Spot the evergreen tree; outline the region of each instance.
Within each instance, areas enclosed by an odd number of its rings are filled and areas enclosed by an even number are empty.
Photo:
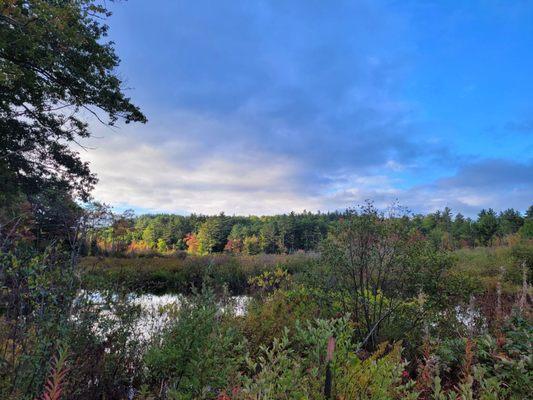
[[[478,219],[475,225],[476,232],[479,240],[483,245],[492,245],[494,237],[498,231],[499,227],[498,219],[496,214],[493,209],[489,208],[488,210],[482,210],[478,215]]]

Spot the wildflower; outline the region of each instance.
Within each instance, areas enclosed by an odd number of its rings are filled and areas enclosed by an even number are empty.
[[[217,399],[218,400],[231,400],[231,398],[227,395],[225,391],[222,391],[222,392],[218,394]]]

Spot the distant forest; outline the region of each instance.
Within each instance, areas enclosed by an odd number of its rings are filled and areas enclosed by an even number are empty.
[[[351,209],[343,212],[313,213],[307,212],[268,216],[229,216],[222,214],[216,216],[160,214],[134,216],[131,210],[116,216],[104,226],[92,232],[83,252],[88,255],[149,254],[180,252],[202,255],[221,252],[240,253],[245,254],[311,252],[319,250],[319,246],[333,225],[341,223],[345,217],[357,214],[357,210]],[[449,249],[506,244],[518,237],[529,238],[533,237],[533,205],[524,213],[510,208],[497,214],[493,209],[481,210],[475,219],[465,217],[459,213],[454,215],[449,208],[425,215],[418,214],[410,215],[405,213],[388,216],[384,214],[382,218],[397,218],[416,234],[422,235],[430,240],[438,248]]]

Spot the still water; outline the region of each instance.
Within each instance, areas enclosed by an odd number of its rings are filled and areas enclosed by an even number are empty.
[[[136,295],[132,294],[130,300],[131,304],[140,306],[141,310],[140,316],[135,322],[132,330],[137,338],[144,339],[148,339],[159,332],[167,326],[186,298],[186,296],[179,294],[166,294],[160,295],[148,294]],[[247,306],[250,299],[250,296],[232,296],[223,303],[218,304],[220,312],[227,311],[229,307],[235,316],[245,316]],[[104,297],[101,293],[97,292],[86,293],[82,292],[79,297],[89,299],[93,307],[101,307],[106,304]],[[114,318],[115,316],[112,310],[101,311],[103,316],[110,318]],[[95,327],[96,332],[101,331],[97,323]]]

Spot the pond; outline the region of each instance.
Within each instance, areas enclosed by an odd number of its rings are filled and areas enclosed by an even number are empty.
[[[164,294],[160,295],[148,294],[131,294],[130,297],[131,304],[141,306],[141,313],[140,318],[136,321],[133,330],[136,337],[143,339],[148,339],[166,327],[171,320],[171,315],[172,311],[179,310],[180,306],[187,297],[181,294]],[[224,311],[228,307],[232,307],[233,313],[237,316],[241,316],[245,315],[247,306],[251,297],[242,295],[240,296],[230,296],[226,302],[220,303],[219,307],[220,311]],[[94,307],[104,307],[106,303],[103,295],[99,292],[90,292],[92,293],[81,292],[78,298],[84,297],[89,300]],[[107,310],[102,313],[107,317],[113,316],[113,312]],[[96,332],[100,331],[97,325],[95,328]]]
[[[170,307],[179,307],[184,298],[184,295],[174,294],[155,295],[151,294],[144,294],[134,298],[132,303],[140,305],[143,311],[142,316],[138,322],[137,330],[140,335],[146,336],[150,336],[161,330],[169,323],[170,319],[168,311]],[[233,309],[233,313],[238,316],[243,316],[246,311],[246,307],[250,298],[247,296],[231,296],[228,302]],[[221,312],[227,306],[220,304]]]

